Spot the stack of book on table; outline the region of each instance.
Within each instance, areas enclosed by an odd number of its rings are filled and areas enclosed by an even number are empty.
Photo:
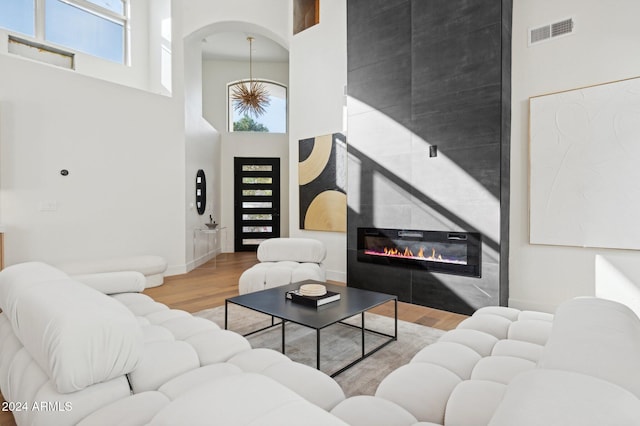
[[[340,299],[340,293],[329,291],[327,291],[325,286],[320,284],[306,284],[300,286],[299,290],[294,290],[286,292],[286,297],[293,302],[313,307],[317,307],[336,301]]]

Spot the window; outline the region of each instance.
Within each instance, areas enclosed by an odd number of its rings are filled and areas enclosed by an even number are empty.
[[[94,56],[119,63],[127,63],[127,55],[128,0],[1,0],[0,5],[0,27],[21,33]]]
[[[294,0],[293,7],[294,14],[293,17],[294,26],[293,33],[294,35],[319,23],[319,0]]]
[[[241,81],[235,82],[228,85],[227,89],[228,113],[229,120],[228,127],[229,132],[239,132],[237,131],[250,132],[287,133],[287,90],[285,86],[269,81],[253,79],[262,83],[269,93],[269,104],[266,109],[265,113],[258,117],[248,115],[240,116],[233,107],[231,96],[234,86],[244,83]]]
[[[14,31],[33,36],[35,35],[35,5],[34,1],[14,0],[5,0],[0,2],[0,26],[9,30]]]

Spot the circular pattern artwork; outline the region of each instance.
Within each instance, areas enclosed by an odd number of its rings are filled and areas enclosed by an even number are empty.
[[[347,203],[346,192],[346,136],[338,133],[299,140],[299,193],[300,215],[300,228],[307,230],[346,232]]]

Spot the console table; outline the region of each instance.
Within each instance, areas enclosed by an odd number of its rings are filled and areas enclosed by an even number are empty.
[[[200,257],[206,257],[210,255],[213,250],[214,255],[212,259],[213,261],[213,268],[217,268],[217,260],[219,240],[218,236],[220,231],[226,228],[219,226],[213,229],[207,228],[195,228],[193,238],[193,259],[196,263],[198,259],[196,257],[197,253],[197,249],[198,243],[200,239],[199,237],[203,236],[207,238],[207,253]]]

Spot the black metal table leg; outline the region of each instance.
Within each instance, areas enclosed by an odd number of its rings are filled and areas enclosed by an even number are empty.
[[[229,301],[225,300],[225,314],[224,329],[227,330],[228,318],[228,302]]]
[[[362,358],[366,357],[365,356],[365,315],[363,311],[361,314],[361,330],[362,354]]]
[[[285,322],[286,321],[282,320],[282,354],[285,354]]]
[[[397,340],[398,332],[398,302],[397,297],[395,300],[394,298],[395,319],[394,338],[394,340]]]
[[[320,329],[316,329],[316,334],[317,334],[316,338],[317,342],[317,369],[320,370]]]

